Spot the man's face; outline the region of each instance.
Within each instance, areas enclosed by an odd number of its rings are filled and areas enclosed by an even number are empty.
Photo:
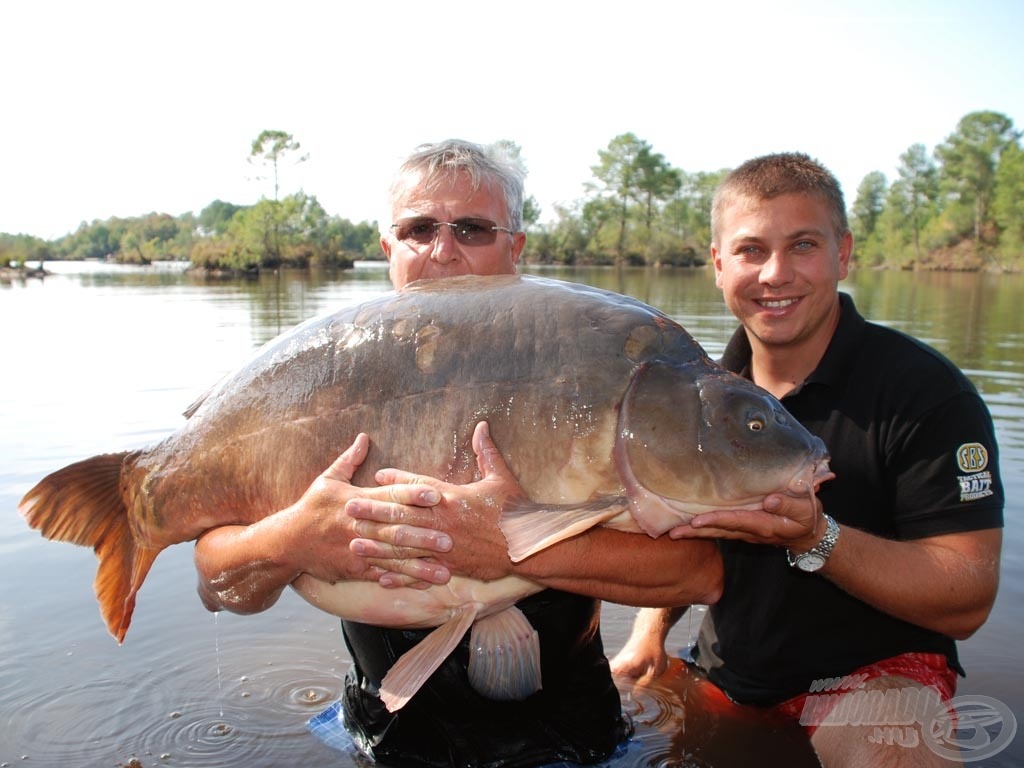
[[[847,276],[852,247],[851,235],[837,236],[827,204],[817,198],[799,194],[787,194],[768,200],[739,197],[726,205],[720,218],[716,242],[711,245],[717,286],[722,290],[727,305],[754,338],[766,345],[799,345],[807,341],[827,344],[838,319],[837,283]]]
[[[393,228],[381,241],[381,246],[390,264],[389,275],[394,288],[400,288],[415,280],[472,274],[479,275],[513,274],[525,242],[525,234],[497,231],[495,241],[488,245],[466,245],[458,241],[451,227],[439,226],[431,243],[419,244],[399,240]],[[392,213],[392,223],[413,217],[420,217],[441,222],[454,222],[460,219],[471,218],[493,221],[497,225],[508,229],[507,213],[503,193],[489,185],[483,185],[473,193],[468,175],[460,174],[455,183],[427,193],[414,179],[395,203]]]

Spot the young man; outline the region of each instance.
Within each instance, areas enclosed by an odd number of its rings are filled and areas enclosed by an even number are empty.
[[[890,745],[872,739],[876,725],[849,725],[841,717],[825,718],[840,697],[811,694],[827,679],[856,680],[846,695],[892,690],[908,704],[924,686],[936,686],[944,699],[953,696],[959,666],[954,639],[966,639],[984,623],[996,595],[1000,554],[1003,499],[992,419],[974,387],[954,365],[921,342],[865,321],[837,284],[847,276],[853,247],[840,186],[827,170],[803,154],[780,154],[753,159],[731,173],[716,192],[712,214],[714,270],[726,303],[742,324],[726,348],[722,363],[778,396],[790,412],[828,445],[836,478],[822,486],[816,500],[769,496],[760,512],[710,512],[669,533],[674,537],[721,539],[726,588],[703,622],[696,651],[699,670],[736,702],[776,708],[805,724],[824,765],[929,765],[942,763],[921,737]],[[641,610],[628,643],[612,662],[614,672],[635,677],[658,675],[666,668],[665,636],[685,609]]]
[[[392,715],[377,697],[381,679],[397,658],[426,634],[421,631],[388,630],[344,620],[343,631],[353,662],[343,696],[344,724],[361,751],[385,764],[404,766],[529,766],[563,760],[585,763],[606,759],[630,732],[605,658],[599,630],[600,598],[637,605],[664,605],[716,599],[721,585],[721,563],[715,546],[708,542],[643,541],[642,537],[601,528],[554,547],[514,567],[494,518],[502,500],[519,491],[482,427],[474,437],[483,479],[467,486],[451,486],[436,480],[402,477],[409,483],[362,490],[347,483],[367,452],[367,438],[363,435],[317,480],[296,504],[250,526],[228,526],[205,533],[196,546],[201,595],[209,608],[246,613],[270,608],[287,585],[304,572],[326,581],[380,577],[393,586],[417,581],[443,583],[449,573],[440,563],[425,558],[447,549],[473,563],[479,579],[515,573],[550,588],[517,604],[540,634],[543,689],[523,702],[496,702],[480,696],[467,684],[468,640],[451,656],[404,708]],[[421,148],[403,164],[390,192],[390,220],[382,226],[381,242],[396,289],[416,279],[514,273],[526,239],[522,229],[523,171],[497,148],[450,141]],[[430,508],[429,528],[377,524],[346,514],[346,501],[352,510],[381,509],[399,521],[409,505]],[[432,529],[454,516],[468,523],[470,532],[454,541]],[[351,546],[353,541],[370,534],[377,540]],[[364,561],[368,546],[379,556]]]

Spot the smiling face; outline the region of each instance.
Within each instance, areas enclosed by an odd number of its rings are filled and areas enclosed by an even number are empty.
[[[396,290],[417,279],[440,278],[471,274],[480,275],[513,274],[525,242],[525,233],[499,231],[493,243],[486,245],[463,245],[457,241],[451,227],[440,226],[432,242],[422,245],[399,240],[392,228],[381,240],[381,245],[390,265],[389,275]],[[442,183],[428,188],[421,178],[412,178],[395,201],[392,210],[392,223],[417,216],[447,223],[468,218],[486,219],[501,227],[509,227],[508,212],[501,189],[493,184],[483,183],[475,191],[469,174],[459,173],[453,183]]]
[[[838,235],[828,205],[819,198],[802,194],[785,194],[766,200],[739,195],[723,206],[712,252],[717,284],[722,291],[727,305],[745,327],[756,357],[760,352],[791,351],[813,366],[824,353],[839,319],[838,282],[847,276],[853,243],[850,233]]]

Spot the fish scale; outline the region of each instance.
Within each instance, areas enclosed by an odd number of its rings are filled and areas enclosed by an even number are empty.
[[[251,523],[292,504],[360,431],[370,435],[372,448],[353,481],[366,486],[381,467],[395,467],[457,483],[475,480],[476,462],[471,445],[472,430],[482,418],[524,492],[523,500],[502,510],[499,524],[509,543],[509,557],[516,561],[599,524],[656,537],[703,509],[756,508],[768,492],[808,493],[828,476],[826,447],[791,418],[773,396],[716,365],[680,325],[640,300],[586,286],[531,276],[464,277],[414,283],[397,292],[308,321],[270,341],[187,411],[183,427],[150,448],[89,458],[44,477],[18,505],[27,522],[48,538],[94,547],[100,562],[95,585],[102,616],[119,643],[125,638],[139,589],[160,550],[222,525]],[[540,686],[536,645],[525,641],[513,604],[542,587],[514,576],[488,583],[457,577],[442,588],[387,590],[372,582],[345,581],[330,585],[303,574],[292,586],[313,605],[347,619],[399,628],[438,627],[385,677],[382,695],[389,708],[399,708],[460,641],[467,627],[487,621],[480,643],[524,654],[512,663],[505,652],[483,653],[473,682],[486,696],[522,698]]]

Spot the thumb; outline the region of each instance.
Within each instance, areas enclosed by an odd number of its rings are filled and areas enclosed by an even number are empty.
[[[472,441],[473,449],[477,459],[478,468],[483,479],[490,480],[514,479],[511,471],[490,436],[489,427],[487,421],[481,421],[476,425]]]
[[[322,475],[326,479],[348,483],[356,471],[366,458],[369,446],[369,437],[364,433],[359,433],[353,442],[331,465]]]

